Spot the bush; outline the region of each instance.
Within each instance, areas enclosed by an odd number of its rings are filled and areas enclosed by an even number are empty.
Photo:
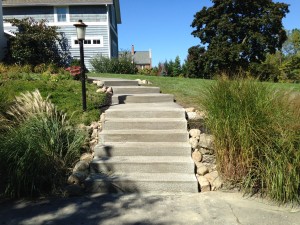
[[[266,85],[250,80],[236,80],[232,81],[224,79],[219,79],[215,84],[208,87],[204,93],[203,107],[207,110],[209,116],[206,122],[209,129],[215,136],[215,140],[217,161],[218,168],[226,181],[242,188],[247,192],[255,193],[259,192],[264,195],[266,195],[279,202],[296,202],[300,203],[300,153],[299,149],[300,145],[300,103],[291,98],[289,93],[285,93],[275,90]]]
[[[110,59],[106,57],[97,55],[99,56],[94,57],[90,62],[96,72],[101,73],[106,73],[125,74],[135,74],[136,72],[136,68],[134,63],[132,63],[131,58],[126,56],[123,56],[119,58],[114,58]]]
[[[74,163],[79,158],[80,148],[83,144],[85,137],[84,133],[73,128],[70,124],[64,113],[57,111],[56,107],[47,99],[43,100],[39,92],[35,91],[36,92],[23,94],[17,98],[14,105],[9,109],[8,114],[12,117],[15,124],[9,131],[1,135],[2,140],[0,144],[0,165],[4,182],[4,194],[9,197],[32,196],[40,194],[50,193],[58,189],[65,182],[67,173]]]

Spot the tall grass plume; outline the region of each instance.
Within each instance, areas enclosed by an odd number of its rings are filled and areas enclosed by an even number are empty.
[[[298,99],[300,96],[292,97],[290,92],[284,92],[273,89],[271,86],[248,79],[229,80],[221,78],[214,84],[206,88],[203,94],[203,106],[208,113],[208,117],[206,123],[209,129],[215,136],[215,140],[217,159],[217,165],[225,180],[230,183],[240,187],[247,193],[260,193],[282,203],[289,202],[295,202],[300,203],[300,105]]]

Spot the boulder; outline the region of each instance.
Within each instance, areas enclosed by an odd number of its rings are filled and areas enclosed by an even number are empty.
[[[214,154],[214,150],[213,149],[209,149],[200,147],[199,150],[202,155],[213,155]]]
[[[201,119],[197,114],[196,112],[187,112],[188,121],[189,120],[197,120]]]
[[[85,161],[89,163],[93,160],[93,155],[90,153],[83,153],[80,158],[80,161]]]
[[[202,154],[197,150],[195,150],[192,154],[192,158],[194,162],[201,162],[202,160]]]
[[[72,173],[68,178],[67,183],[70,184],[79,184],[79,185],[84,182],[85,179],[87,178],[88,174],[87,172],[74,172],[76,173]]]
[[[141,79],[136,79],[137,82],[138,80],[138,84],[141,85],[143,84]]]
[[[199,143],[197,138],[192,137],[192,138],[189,139],[189,143],[190,143],[192,148],[194,149],[197,148],[198,144]]]
[[[203,148],[211,149],[215,148],[214,147],[213,143],[214,139],[213,135],[205,134],[206,133],[201,133],[200,135],[199,146]]]
[[[187,113],[190,112],[195,112],[195,108],[193,107],[189,107],[191,108],[185,108],[185,110]]]
[[[112,94],[113,92],[113,91],[112,87],[108,87],[106,90],[106,93]]]
[[[94,129],[97,129],[99,125],[99,123],[94,121],[95,122],[92,122],[90,126]]]
[[[91,139],[97,139],[98,135],[98,129],[93,129],[92,136],[91,134]]]
[[[197,174],[203,176],[209,172],[209,169],[202,163],[198,163],[200,164],[196,164],[197,168]]]
[[[209,181],[210,185],[211,183],[212,190],[216,190],[222,187],[223,182],[218,173],[218,171],[215,171],[208,173],[203,176]]]
[[[102,88],[104,85],[104,81],[97,81],[96,84],[99,88]]]
[[[214,164],[216,163],[216,159],[215,155],[203,155],[202,157],[202,161],[203,163]]]
[[[101,89],[97,89],[96,92],[97,93],[104,93],[106,92],[102,89],[104,88],[99,88]]]
[[[211,190],[210,184],[208,180],[207,181],[206,177],[197,175],[196,177],[197,177],[198,182],[200,186],[201,192],[207,192]]]
[[[189,132],[189,134],[190,136],[195,138],[200,139],[200,137],[201,131],[198,129],[191,129]]]
[[[73,169],[73,173],[78,172],[86,172],[89,168],[89,163],[88,163],[85,161],[81,161],[77,162]]]

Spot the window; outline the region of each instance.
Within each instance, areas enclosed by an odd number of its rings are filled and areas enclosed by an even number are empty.
[[[55,8],[56,20],[58,22],[68,22],[68,7],[57,7]]]
[[[85,37],[84,43],[85,47],[103,47],[103,36],[93,37],[95,36],[86,36],[86,39]],[[71,39],[72,43],[72,47],[78,47],[79,45],[79,40],[78,42],[77,37],[72,37]]]

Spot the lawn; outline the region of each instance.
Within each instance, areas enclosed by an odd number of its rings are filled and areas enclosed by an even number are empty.
[[[197,79],[182,78],[172,77],[152,76],[123,74],[107,74],[93,73],[89,73],[88,76],[91,77],[99,77],[120,78],[134,80],[136,79],[147,80],[151,82],[153,86],[157,86],[161,88],[162,93],[166,93],[173,94],[178,104],[182,105],[184,107],[195,107],[196,109],[200,109],[201,97],[201,91],[214,82],[216,82],[211,80]],[[272,85],[275,89],[291,90],[300,91],[300,84],[276,83],[264,83],[267,85]]]
[[[60,80],[56,82],[55,81],[33,80],[2,80],[0,83],[0,103],[1,111],[4,112],[12,101],[13,101],[14,97],[18,95],[22,92],[31,91],[38,89],[41,93],[41,94],[45,99],[48,95],[51,101],[57,106],[59,110],[65,111],[70,118],[71,116],[71,122],[75,124],[83,123],[88,124],[99,119],[100,111],[99,105],[104,104],[105,100],[105,94],[96,93],[96,86],[91,84],[87,84],[87,111],[85,112],[82,111],[82,103],[81,82],[73,80]]]

